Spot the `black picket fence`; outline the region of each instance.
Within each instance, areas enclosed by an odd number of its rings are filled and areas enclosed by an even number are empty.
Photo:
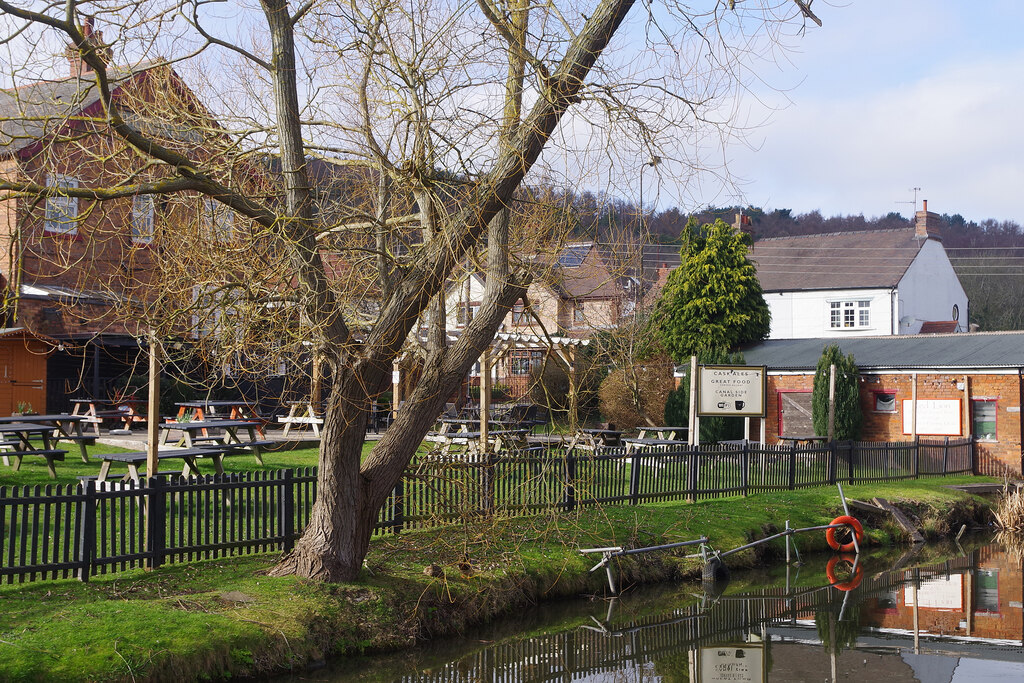
[[[921,476],[973,472],[974,450],[970,439],[935,442],[841,443],[813,446],[708,446],[641,450],[606,449],[595,452],[537,449],[471,458],[464,456],[423,456],[414,461],[381,509],[376,530],[381,534],[434,526],[473,516],[527,514],[535,511],[603,504],[640,504],[652,501],[713,498],[846,482],[893,481]],[[316,494],[316,468],[167,480],[158,477],[141,482],[0,488],[0,581],[10,582],[76,577],[84,581],[96,574],[256,552],[289,550],[306,526]]]

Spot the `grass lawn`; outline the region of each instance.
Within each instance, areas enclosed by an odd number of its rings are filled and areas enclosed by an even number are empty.
[[[78,483],[78,476],[98,475],[102,462],[93,456],[99,454],[122,452],[135,449],[129,449],[97,443],[87,447],[91,462],[82,463],[77,444],[63,443],[58,447],[68,451],[63,462],[56,462],[57,479],[50,479],[44,458],[25,456],[19,471],[15,472],[11,466],[0,465],[0,487]],[[258,464],[253,456],[242,454],[224,458],[224,469],[228,472],[240,472],[316,466],[319,451],[314,447],[287,451],[263,452],[263,465]],[[127,467],[114,465],[111,470],[111,476],[120,476],[127,473]],[[205,474],[215,473],[211,462],[205,465],[201,458],[198,463]],[[375,442],[366,442],[363,449],[363,458],[369,453]],[[180,460],[173,463],[165,463],[165,467],[176,470],[180,468]]]

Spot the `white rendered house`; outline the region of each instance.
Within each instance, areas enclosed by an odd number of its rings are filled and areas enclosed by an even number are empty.
[[[766,239],[754,243],[749,257],[757,264],[758,274],[772,317],[769,339],[810,338],[917,334],[926,331],[966,332],[968,328],[968,299],[944,249],[938,231],[939,215],[928,211],[926,201],[923,210],[917,212],[915,226],[907,229],[835,233]]]

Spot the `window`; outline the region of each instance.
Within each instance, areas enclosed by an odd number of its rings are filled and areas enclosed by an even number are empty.
[[[521,325],[526,324],[530,321],[524,304],[521,302],[514,305],[512,311],[512,323],[516,325]]]
[[[577,302],[574,304],[573,319],[573,323],[581,323],[585,322],[585,311],[583,302]]]
[[[465,325],[472,321],[476,316],[480,308],[480,304],[472,304],[468,307],[460,303],[458,306],[456,316],[458,325]],[[467,319],[467,312],[468,314],[468,322]]]
[[[874,392],[874,412],[889,413],[896,413],[896,394],[892,392]]]
[[[851,300],[847,301],[830,301],[830,327],[834,329],[847,329],[866,328],[870,327],[870,300]]]
[[[543,351],[512,351],[509,356],[509,374],[521,376],[528,375],[532,369],[539,368],[543,361]]]
[[[66,196],[51,196],[46,199],[44,231],[56,234],[77,235],[78,206],[78,198]],[[78,181],[75,177],[53,174],[49,174],[47,178],[47,186],[59,189],[78,187]]]
[[[972,433],[977,440],[988,441],[996,441],[997,404],[994,399],[974,399],[971,401],[972,421]]]
[[[152,242],[154,230],[154,199],[152,195],[137,195],[133,197],[131,226],[133,243],[148,244]]]
[[[202,227],[205,234],[212,240],[223,243],[232,241],[233,235],[234,214],[230,208],[211,198],[204,198],[202,208]]]
[[[977,569],[974,575],[975,581],[975,612],[999,613],[998,569]]]

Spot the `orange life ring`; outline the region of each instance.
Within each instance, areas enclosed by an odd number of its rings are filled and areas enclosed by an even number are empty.
[[[829,560],[826,567],[826,576],[831,585],[838,590],[843,591],[849,591],[858,587],[862,581],[863,575],[863,568],[860,564],[856,563],[856,556],[843,554],[845,555],[836,555]],[[850,576],[842,581],[837,578],[836,571],[836,567],[841,563],[846,563],[855,568]]]
[[[836,539],[836,528],[830,528],[826,530],[826,541],[831,548],[840,552],[853,552],[863,543],[864,537],[863,527],[859,521],[851,516],[842,515],[832,520],[831,525],[843,524],[848,525],[853,529],[857,544],[856,546],[852,539],[848,543],[842,544]]]

